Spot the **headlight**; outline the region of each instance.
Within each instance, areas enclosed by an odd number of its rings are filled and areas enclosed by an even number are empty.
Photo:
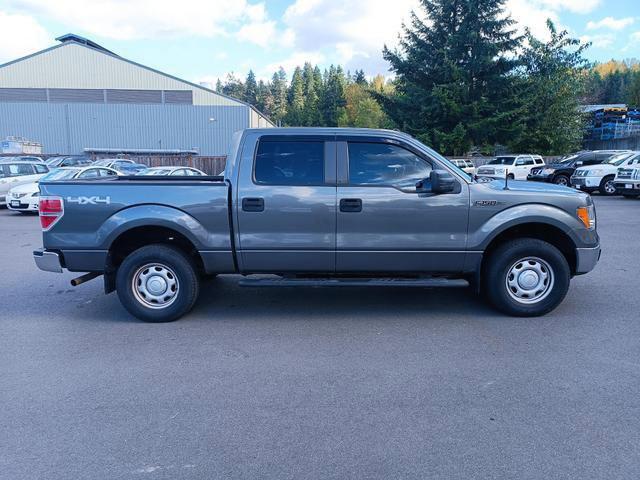
[[[596,229],[596,221],[595,208],[593,204],[586,206],[578,207],[577,212],[577,216],[585,226],[586,228],[591,229]]]
[[[593,169],[595,170],[590,170],[586,172],[586,176],[598,176],[603,174],[604,173],[602,169]]]
[[[495,171],[496,174],[500,173],[504,173],[506,169],[504,168],[496,168]]]
[[[635,169],[634,171],[633,178],[636,179],[640,179],[640,169]]]
[[[547,175],[553,174],[555,170],[551,168],[545,168],[542,170],[542,174]]]

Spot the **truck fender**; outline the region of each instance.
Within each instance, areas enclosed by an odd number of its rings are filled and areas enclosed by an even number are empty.
[[[549,225],[557,228],[569,236],[575,245],[579,245],[583,243],[577,232],[585,229],[579,220],[560,208],[544,204],[524,204],[514,206],[498,212],[475,230],[469,232],[468,245],[468,250],[484,251],[493,240],[503,232],[515,226],[536,223]]]
[[[202,249],[207,243],[207,231],[196,219],[181,210],[171,207],[153,204],[146,204],[123,209],[115,213],[104,222],[97,233],[99,243],[108,250],[116,238],[125,232],[134,228],[151,226],[168,228],[177,231],[185,237],[198,249]]]

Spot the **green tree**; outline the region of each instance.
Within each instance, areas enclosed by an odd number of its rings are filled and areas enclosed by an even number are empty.
[[[304,100],[303,115],[302,113],[303,120],[302,124],[306,126],[315,126],[320,125],[320,118],[318,106],[319,100],[319,91],[322,87],[322,85],[316,83],[317,81],[313,66],[308,62],[304,64],[302,76]]]
[[[520,134],[509,143],[513,150],[531,151],[557,156],[580,148],[584,132],[584,119],[579,111],[580,102],[586,83],[585,69],[589,66],[582,53],[589,45],[569,37],[567,30],[558,32],[552,22],[548,19],[547,26],[551,38],[546,42],[536,39],[528,29],[526,35],[527,42],[521,57],[524,71],[522,97],[523,104],[519,120]]]
[[[245,83],[244,97],[243,100],[248,103],[252,105],[257,105],[258,101],[258,86],[254,72],[251,70],[249,70]]]
[[[320,105],[321,121],[324,126],[338,126],[341,118],[345,113],[344,109],[346,102],[344,91],[346,81],[343,70],[340,66],[335,67],[331,65],[329,70],[325,72],[325,77],[323,93],[320,100]]]
[[[504,13],[504,0],[421,0],[422,11],[428,18],[424,21],[413,11],[409,25],[403,27],[399,49],[392,51],[385,47],[383,53],[396,75],[395,90],[392,95],[374,94],[390,117],[403,130],[447,153],[458,153],[472,145],[492,144],[507,141],[512,133],[511,125],[517,114],[517,107],[512,75],[517,65],[512,53],[522,42],[513,29],[514,21]]]
[[[300,126],[304,125],[304,109],[305,101],[303,76],[300,67],[296,67],[294,71],[288,93],[288,109],[286,119],[286,123],[290,126]]]
[[[239,100],[243,100],[245,93],[245,88],[243,82],[239,79],[232,73],[229,73],[226,78],[226,80],[222,87],[222,93],[228,96],[235,98]]]
[[[273,74],[270,89],[273,100],[273,109],[271,115],[271,120],[278,124],[280,124],[285,118],[287,111],[287,77],[284,70],[281,66],[279,70]]]

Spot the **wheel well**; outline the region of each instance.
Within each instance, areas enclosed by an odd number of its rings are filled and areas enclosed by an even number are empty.
[[[575,245],[571,238],[559,228],[545,223],[526,223],[528,224],[517,225],[509,228],[499,234],[493,239],[485,250],[483,257],[481,270],[484,270],[484,262],[489,258],[492,251],[505,242],[519,238],[534,238],[545,241],[553,245],[561,251],[568,263],[572,274],[575,273],[577,263]]]
[[[196,267],[200,272],[204,272],[204,265],[201,257],[193,243],[184,235],[170,228],[157,226],[143,226],[141,227],[135,227],[120,234],[112,243],[109,249],[107,271],[111,271],[115,270],[129,254],[141,247],[152,244],[162,244],[171,245],[178,248],[188,255],[193,261]]]

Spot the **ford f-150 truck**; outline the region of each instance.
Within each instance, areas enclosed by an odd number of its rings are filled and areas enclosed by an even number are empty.
[[[571,277],[592,271],[600,257],[595,208],[588,195],[569,188],[503,179],[485,183],[477,182],[442,156],[406,134],[393,131],[359,129],[271,128],[246,130],[235,135],[222,177],[115,177],[106,179],[40,182],[40,210],[44,248],[34,252],[35,263],[44,271],[89,272],[72,281],[74,285],[103,274],[106,293],[116,290],[122,304],[134,316],[150,322],[172,321],[186,314],[196,302],[203,278],[220,274],[239,274],[243,286],[378,286],[455,287],[473,285],[499,310],[514,316],[537,316],[551,311],[565,298]]]

